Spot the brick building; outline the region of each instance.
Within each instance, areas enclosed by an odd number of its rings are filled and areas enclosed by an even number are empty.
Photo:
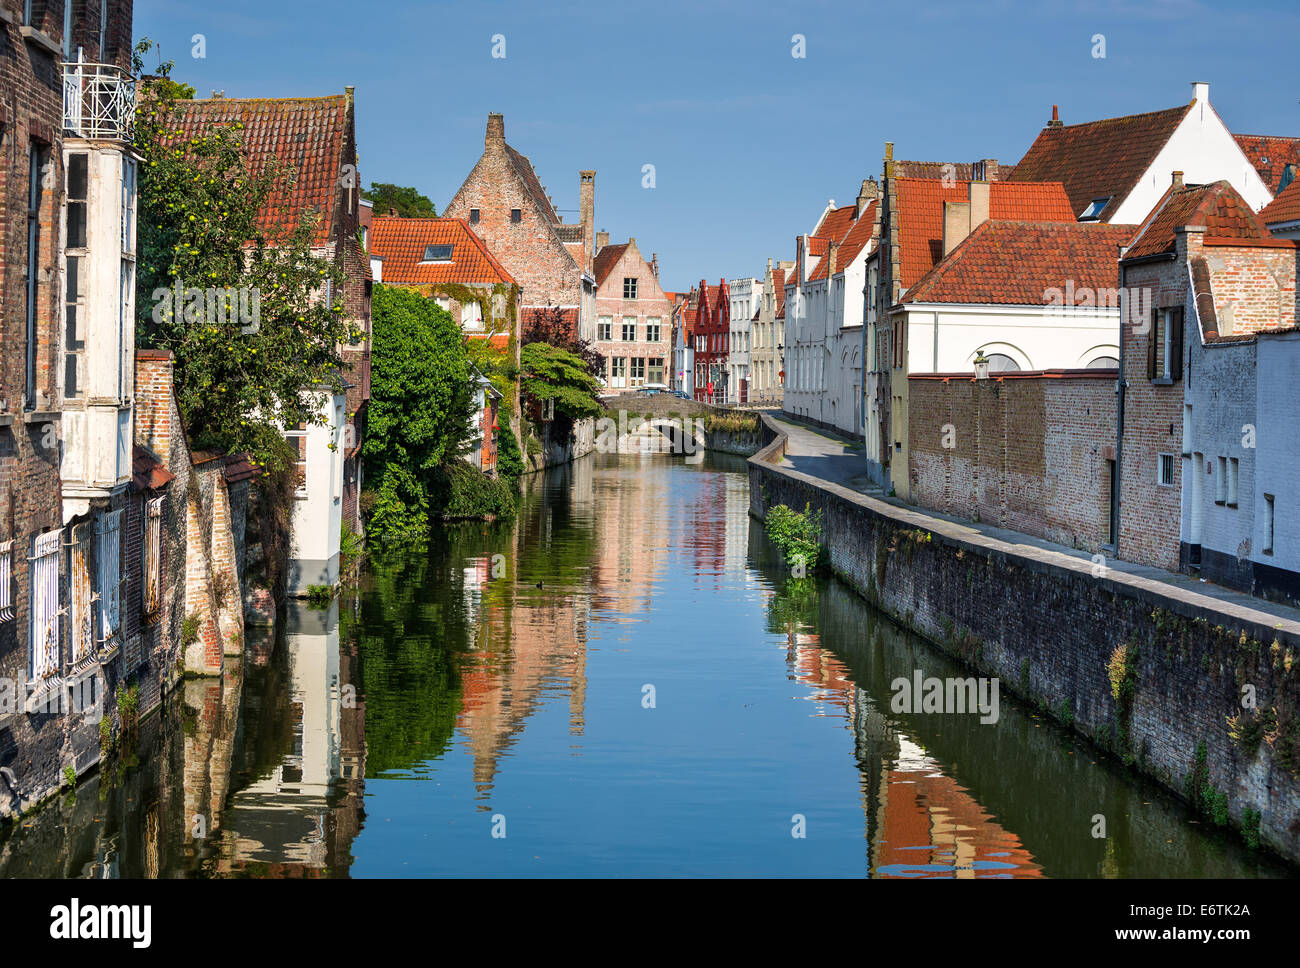
[[[251,172],[261,171],[273,158],[294,169],[294,179],[281,181],[259,214],[258,224],[271,245],[305,218],[316,219],[311,243],[313,255],[330,260],[340,267],[345,279],[340,292],[325,291],[319,295],[329,304],[339,303],[361,332],[360,343],[343,348],[345,390],[342,416],[334,394],[323,388],[318,396],[324,427],[287,428],[285,437],[298,451],[302,480],[293,516],[292,591],[305,594],[307,585],[337,582],[340,529],[344,524],[359,534],[362,530],[359,497],[362,484],[360,450],[365,433],[366,407],[370,393],[370,308],[372,270],[359,238],[362,220],[356,140],[354,88],[346,87],[343,94],[310,98],[214,98],[174,102],[179,143],[216,126],[242,125],[238,132]],[[325,448],[329,453],[309,453],[308,448]]]
[[[482,155],[443,212],[445,217],[464,219],[520,285],[525,295],[520,314],[526,327],[529,310],[560,306],[571,320],[575,333],[584,339],[594,340],[596,284],[593,273],[594,245],[594,171],[586,170],[579,172],[580,223],[563,223],[528,158],[505,142],[503,114],[489,114]]]
[[[702,279],[696,291],[696,298],[690,308],[694,318],[691,333],[694,343],[694,399],[712,403],[721,403],[727,400],[730,323],[730,301],[727,282],[723,278],[717,286],[710,286]]]
[[[1259,594],[1294,602],[1300,599],[1300,519],[1290,495],[1300,461],[1288,406],[1300,369],[1296,278],[1297,242],[1274,237],[1242,196],[1226,181],[1188,187],[1176,171],[1172,185],[1140,228],[1121,262],[1122,282],[1129,291],[1150,291],[1150,315],[1123,330],[1123,384],[1119,433],[1120,486],[1118,552],[1122,558],[1190,572]]]
[[[671,320],[673,305],[659,284],[657,255],[647,261],[638,248],[634,237],[621,244],[608,244],[608,235],[598,233],[594,269],[596,284],[596,337],[593,348],[605,359],[605,372],[600,375],[611,390],[654,384],[667,386],[671,372]]]

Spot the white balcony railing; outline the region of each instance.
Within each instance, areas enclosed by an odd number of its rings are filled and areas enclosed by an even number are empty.
[[[136,102],[136,81],[129,73],[114,65],[79,62],[67,62],[63,68],[63,125],[66,132],[81,138],[129,142],[133,139]]]

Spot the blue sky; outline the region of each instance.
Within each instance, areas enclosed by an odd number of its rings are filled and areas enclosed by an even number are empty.
[[[325,95],[355,85],[361,179],[416,186],[442,209],[480,154],[487,113],[504,112],[507,141],[530,158],[566,221],[577,221],[578,170],[596,168],[596,222],[618,242],[634,235],[642,251],[659,253],[664,287],[683,290],[700,279],[762,274],[767,258],[792,258],[795,235],[809,230],[829,197],[843,205],[856,196],[861,178],[878,175],[885,140],[896,143],[896,157],[923,160],[1019,159],[1058,103],[1065,123],[1166,108],[1191,99],[1190,81],[1209,81],[1211,102],[1235,133],[1300,135],[1300,92],[1293,81],[1300,8],[1293,0],[1232,4],[1184,0],[784,3],[657,0],[651,3],[428,2],[376,0],[364,5],[338,0],[136,0],[135,35],[159,41],[177,79],[233,97]],[[195,33],[205,36],[206,57],[190,56]],[[491,57],[495,34],[505,35],[505,59]],[[794,34],[805,36],[805,58],[791,57]],[[655,165],[655,188],[642,188],[645,164]],[[1105,59],[1093,56],[1095,34],[1105,35]]]

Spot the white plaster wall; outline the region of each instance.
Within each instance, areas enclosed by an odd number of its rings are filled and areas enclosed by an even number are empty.
[[[1275,495],[1274,555],[1264,555],[1263,512],[1253,514],[1254,534],[1252,544],[1254,560],[1291,571],[1300,572],[1300,489],[1295,485],[1300,478],[1300,437],[1297,433],[1294,402],[1295,387],[1300,386],[1300,334],[1292,332],[1261,336],[1258,341],[1256,437],[1254,489],[1251,493],[1256,509],[1262,509],[1265,493]]]
[[[1119,311],[1087,308],[1053,313],[1046,307],[988,307],[947,304],[911,304],[906,310],[908,323],[907,346],[908,373],[957,372],[973,371],[973,359],[982,347],[987,352],[1001,352],[1015,359],[1023,369],[1081,368],[1097,356],[1119,357]]]
[[[307,432],[307,497],[295,499],[291,524],[290,559],[317,562],[335,560],[339,552],[344,450],[342,443],[342,431],[346,410],[346,398],[344,394],[326,395],[321,396],[321,412],[326,418],[325,425],[309,425]]]

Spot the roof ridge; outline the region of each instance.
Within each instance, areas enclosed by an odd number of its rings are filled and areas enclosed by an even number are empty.
[[[1115,121],[1146,118],[1178,111],[1187,112],[1195,102],[1194,99],[1185,105],[1151,111],[1078,122],[1071,124],[1062,124],[1058,126],[1045,125],[1043,130],[1060,130]]]

